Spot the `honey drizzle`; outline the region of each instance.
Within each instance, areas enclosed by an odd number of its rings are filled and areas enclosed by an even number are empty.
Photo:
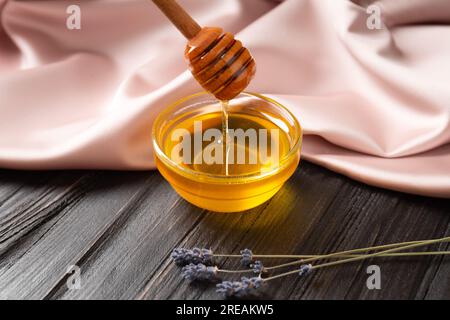
[[[222,138],[224,147],[225,157],[224,173],[227,177],[229,174],[229,167],[228,169],[229,159],[230,146],[229,139],[229,124],[228,101],[221,101],[222,113]]]

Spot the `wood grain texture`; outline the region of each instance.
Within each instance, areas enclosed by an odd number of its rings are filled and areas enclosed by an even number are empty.
[[[367,186],[303,161],[299,168],[285,186],[271,201],[242,214],[221,214],[204,211],[189,204],[177,196],[157,172],[34,172],[0,171],[0,297],[27,299],[219,299],[211,285],[187,283],[181,279],[179,268],[170,261],[170,251],[177,246],[191,247],[195,246],[210,247],[217,252],[232,253],[247,247],[258,253],[277,253],[316,254],[386,243],[440,237],[450,234],[450,200],[421,197],[384,190]],[[263,298],[284,299],[450,299],[450,257],[381,258],[320,270],[301,280],[294,276],[273,282],[264,293]],[[368,290],[366,286],[366,267],[372,264],[380,265],[382,272],[382,290]],[[72,264],[81,267],[81,290],[69,290],[66,284],[67,270]],[[219,265],[236,268],[240,262],[232,259],[222,259]],[[448,243],[433,247],[450,250]]]
[[[190,39],[197,35],[201,28],[193,18],[174,0],[152,0],[155,5],[156,5],[187,39]]]

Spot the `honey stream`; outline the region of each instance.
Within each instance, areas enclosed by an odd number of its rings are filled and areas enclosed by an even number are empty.
[[[229,137],[230,139],[229,132],[229,118],[228,101],[221,101],[222,117],[222,138],[224,147],[225,157],[224,173],[227,177],[229,174],[229,165],[228,167],[229,161],[230,144]]]

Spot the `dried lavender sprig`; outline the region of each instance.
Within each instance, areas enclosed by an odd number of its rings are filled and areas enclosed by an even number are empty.
[[[233,296],[238,297],[242,297],[250,295],[255,294],[259,288],[260,288],[268,281],[276,277],[268,278],[263,278],[260,276],[256,277],[248,278],[243,276],[240,281],[224,281],[216,285],[216,292],[223,294],[226,297],[231,297]],[[305,276],[309,273],[312,268],[311,264],[306,265],[302,265],[299,270],[295,270],[297,271],[300,277]]]
[[[241,264],[248,266],[252,262],[253,258],[263,259],[277,258],[296,259],[311,258],[315,258],[320,257],[325,255],[284,255],[262,254],[255,254],[249,249],[245,249],[241,251],[241,254],[228,254],[214,253],[209,249],[201,249],[197,248],[189,249],[181,248],[177,248],[173,250],[172,256],[176,262],[179,261],[180,264],[184,264],[194,262],[185,260],[189,260],[189,255],[190,251],[199,250],[204,251],[207,255],[208,259],[212,260],[214,257],[235,258],[241,258]],[[418,243],[424,242],[429,240],[419,240],[415,241],[411,241],[389,244],[385,245],[375,246],[350,250],[353,253],[370,251],[384,249]],[[335,255],[348,251],[343,251],[332,255]],[[183,257],[188,254],[188,259]],[[199,262],[205,263],[205,261],[201,261]]]
[[[240,273],[246,273],[253,272],[253,269],[237,270],[233,270],[221,269],[216,266],[209,266],[202,264],[197,264],[192,263],[185,265],[182,269],[182,277],[190,281],[194,281],[198,280],[202,281],[207,280],[213,280],[218,278],[219,273],[228,274],[235,273],[233,274]]]
[[[191,281],[200,280],[213,280],[214,278],[218,278],[218,273],[236,273],[234,274],[241,273],[249,273],[262,274],[268,272],[267,268],[263,265],[261,261],[255,261],[255,263],[251,265],[251,269],[237,270],[220,269],[216,266],[207,266],[203,264],[191,264],[184,266],[182,270],[182,274],[183,278]],[[439,255],[450,255],[450,251],[435,251],[433,252],[417,252],[395,253],[387,253],[378,255],[375,257],[405,257],[416,256]],[[350,254],[330,258],[338,258],[336,259],[359,257],[367,257],[367,254]],[[273,266],[272,269],[279,266]],[[319,256],[311,256],[314,257],[321,257]],[[196,267],[197,269],[193,269]]]
[[[233,296],[240,297],[246,296],[252,294],[266,283],[273,280],[293,274],[298,274],[298,276],[303,277],[310,273],[313,270],[321,268],[365,259],[393,254],[397,251],[414,248],[414,247],[423,246],[435,243],[449,241],[450,237],[437,239],[426,241],[423,243],[417,243],[406,246],[391,249],[371,254],[361,255],[351,258],[328,263],[326,263],[314,266],[310,264],[302,264],[298,270],[291,271],[265,278],[260,277],[248,278],[244,277],[239,281],[224,281],[217,285],[217,292],[224,294],[225,297],[229,297]]]
[[[245,266],[246,266],[250,265],[253,259],[253,252],[249,249],[246,248],[246,249],[240,251],[241,255],[241,264]]]
[[[217,253],[213,254],[214,257],[227,258],[244,258],[244,256],[248,258],[265,259],[278,259],[282,258],[291,259],[314,258],[324,255],[303,255],[281,254],[255,254],[249,249],[242,250],[240,255],[238,254],[225,254]],[[385,249],[418,243],[424,242],[429,240],[416,240],[414,241],[410,241],[394,243],[377,246],[362,248],[350,250],[354,253]],[[248,263],[247,265],[251,263],[251,261],[245,260],[244,262]],[[341,251],[344,252],[349,252],[347,251]]]
[[[347,255],[362,252],[391,248],[395,248],[400,249],[395,251],[401,251],[401,250],[427,244],[431,241],[442,242],[446,242],[450,241],[450,237],[447,238],[444,238],[428,240],[414,241],[392,244],[378,246],[365,248],[355,249],[343,251],[338,252],[330,254],[322,255],[305,259],[303,259],[266,268],[267,271],[301,264],[310,263],[319,260],[334,258],[341,258],[345,255]],[[361,257],[365,257],[371,254],[369,254],[358,256]],[[404,253],[403,256],[405,256],[409,253]],[[387,250],[382,252],[388,252]],[[430,243],[436,243],[432,242]]]
[[[404,257],[417,256],[440,255],[450,255],[450,251],[432,251],[426,252],[421,251],[419,252],[407,252],[389,253],[378,256],[376,257]],[[313,258],[320,258],[321,260],[328,259],[338,259],[356,257],[360,257],[368,255],[366,254],[344,254],[330,257],[326,257],[326,255],[298,255],[294,257],[302,259]]]
[[[412,245],[424,243],[427,243],[431,240],[414,241],[385,245],[344,251],[326,255],[299,255],[295,257],[305,257],[306,259],[299,260],[288,263],[278,265],[264,268],[264,271],[267,271],[289,266],[326,259],[357,258],[364,258],[368,256],[367,254],[358,255],[353,253],[384,248],[397,247],[401,244],[412,244]],[[176,248],[172,253],[172,257],[177,264],[196,263],[201,263],[210,265],[213,261],[213,257],[218,256],[213,254],[212,250],[208,249],[192,248],[194,249]],[[385,253],[376,256],[378,257],[407,256],[436,255],[446,255],[450,254],[450,251],[434,251],[432,252],[417,252],[395,253]],[[249,263],[253,257],[256,257],[260,255],[253,255],[252,251],[248,249],[240,251],[243,253],[240,256],[245,263]],[[220,269],[220,272],[227,273],[244,273],[252,271],[257,272],[261,271],[263,269],[251,270],[230,270]],[[448,239],[441,242],[449,241]]]
[[[326,263],[313,267],[313,269],[317,269],[320,265],[320,267],[324,267],[331,266],[339,264],[344,263],[366,259],[379,256],[383,254],[399,251],[406,249],[411,249],[417,247],[423,246],[450,241],[450,237],[445,237],[443,238],[433,239],[426,241],[422,243],[413,244],[406,246],[401,247],[399,248],[395,248],[371,254],[369,254],[363,257],[357,257]]]
[[[301,277],[306,276],[312,269],[312,265],[310,264],[305,264],[307,265],[302,265],[298,271],[298,275]]]
[[[421,251],[419,252],[413,252],[395,253],[383,254],[382,257],[413,256],[439,255],[450,255],[450,251]],[[313,254],[307,255],[254,255],[253,258],[278,258],[276,259],[285,258],[300,259],[315,258],[319,258],[324,259],[321,257],[326,257],[328,254],[319,254],[321,255]],[[340,254],[332,257],[327,257],[327,259],[337,259],[364,256],[367,254]],[[215,253],[214,257],[226,257],[237,258],[242,256],[240,255],[216,255]]]
[[[250,266],[255,274],[259,274],[266,273],[267,271],[262,262],[258,260],[251,264]]]
[[[217,274],[219,270],[216,266],[207,266],[203,264],[196,264],[190,263],[182,268],[182,277],[190,281],[201,280],[212,280],[216,278],[217,278]]]
[[[351,258],[314,266],[310,264],[304,264],[297,270],[291,271],[266,278],[262,278],[261,276],[250,278],[243,277],[240,281],[224,281],[217,285],[217,292],[221,293],[228,297],[232,296],[241,297],[252,294],[265,283],[282,277],[297,273],[300,276],[304,276],[313,270],[329,266],[341,264],[353,261],[362,260],[374,257],[380,257],[389,255],[394,255],[396,251],[398,251],[411,248],[445,241],[444,239],[450,239],[450,237],[446,238],[431,240],[423,244],[415,244],[408,246],[395,248],[372,254],[361,255]],[[253,269],[249,270],[222,270],[215,266],[214,267],[210,267],[203,265],[196,265],[192,264],[183,268],[184,273],[183,276],[190,280],[210,280],[217,276],[217,273],[221,272],[226,273],[237,273],[253,271]],[[433,254],[439,254],[439,252],[430,252]],[[406,254],[417,254],[417,253],[403,253]],[[420,253],[419,254],[428,254],[428,252]],[[263,268],[262,263],[260,266]]]
[[[242,297],[254,294],[264,283],[264,279],[260,277],[251,277],[253,278],[242,277],[240,281],[224,281],[216,285],[216,292],[222,294],[226,297]]]
[[[171,257],[177,264],[182,265],[192,263],[196,264],[200,263],[208,265],[213,263],[213,254],[212,250],[203,248],[198,248],[196,247],[192,249],[180,248],[175,248],[172,252]]]
[[[384,256],[382,255],[407,249],[411,249],[416,247],[430,245],[430,244],[439,243],[450,241],[450,237],[443,237],[445,238],[434,239],[422,242],[423,243],[417,243],[405,246],[394,248],[382,251],[375,253],[363,255],[362,256],[345,259],[340,260],[332,262],[325,263],[317,265],[311,266],[310,271],[313,270],[336,265],[348,263],[350,262],[363,260],[375,257]],[[280,274],[270,277],[264,279],[265,282],[270,281],[275,279],[293,274],[299,273],[298,269]]]

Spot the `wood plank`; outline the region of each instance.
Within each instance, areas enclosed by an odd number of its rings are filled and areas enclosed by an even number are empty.
[[[156,175],[152,173],[103,173],[95,173],[95,180],[89,185],[89,189],[84,190],[85,196],[71,208],[61,211],[62,216],[55,225],[9,268],[0,275],[0,291],[3,297],[14,299],[41,299],[47,296],[58,283],[65,277],[68,267],[75,264],[94,246],[96,242],[104,233],[122,214],[126,214],[126,206],[130,204],[142,188],[143,184],[152,182]]]
[[[201,220],[203,210],[195,207],[180,199],[161,176],[155,174],[157,184],[148,185],[145,192],[127,209],[128,213],[126,220],[117,222],[110,236],[93,251],[86,260],[80,263],[83,284],[81,290],[68,290],[64,285],[50,298],[71,299],[131,299],[135,297],[137,292],[145,286],[149,276],[159,268],[162,261],[166,260],[172,249],[185,234],[190,232],[193,226]]]
[[[333,200],[333,196],[342,188],[342,183],[337,176],[330,176],[325,185],[314,183],[326,177],[314,166],[307,165],[296,171],[293,177],[277,195],[269,202],[244,214],[223,214],[209,213],[181,244],[185,247],[201,246],[225,253],[236,252],[246,247],[261,253],[286,252],[309,236],[315,223],[322,218],[320,213],[326,209]],[[214,291],[214,286],[200,286],[183,281],[180,276],[180,269],[168,260],[160,271],[152,277],[142,298],[149,299],[199,299],[219,298]],[[235,268],[239,267],[239,262],[235,260],[231,261],[224,260],[224,264]]]
[[[3,190],[7,189],[11,190],[0,202],[0,253],[6,250],[30,231],[45,220],[56,214],[76,200],[79,195],[75,192],[77,186],[87,182],[86,175],[78,172],[65,173],[47,172],[41,174],[36,172],[26,172],[12,171],[3,176],[1,185]]]
[[[221,214],[203,211],[180,199],[158,173],[92,172],[77,172],[45,173],[40,183],[33,183],[37,178],[31,174],[27,180],[11,176],[7,183],[0,182],[0,214],[3,200],[6,207],[21,208],[6,212],[10,216],[14,216],[25,226],[29,222],[35,223],[30,230],[26,230],[0,257],[0,295],[15,298],[82,299],[219,299],[212,286],[201,284],[190,284],[180,278],[180,269],[172,263],[169,256],[172,249],[178,246],[192,247],[197,246],[208,247],[221,252],[237,252],[246,246],[258,253],[323,253],[378,244],[438,237],[450,233],[450,200],[420,197],[369,187],[304,161],[292,178],[271,201],[243,214]],[[271,284],[262,297],[278,299],[415,299],[450,298],[449,257],[423,257],[422,258],[378,259],[318,271],[301,280],[294,276]],[[366,267],[371,264],[379,264],[382,270],[382,290],[368,290],[365,284],[367,278]],[[80,290],[69,290],[65,284],[67,267],[76,264],[82,268],[82,286]],[[226,267],[238,267],[239,261],[223,259],[219,264]],[[32,220],[41,214],[50,218],[44,220]],[[0,181],[4,174],[8,175],[8,171],[0,172]],[[35,196],[26,196],[31,191]],[[283,261],[274,259],[275,264]]]
[[[450,300],[450,257],[436,257],[434,261],[436,267],[432,269],[432,272],[427,272],[427,276],[422,282],[415,299],[425,299],[430,300],[443,299]],[[441,250],[450,250],[450,243],[446,245],[444,244],[440,246]],[[450,234],[450,225],[446,231],[446,235]]]
[[[201,245],[206,247],[219,248],[227,252],[237,252],[244,247],[248,247],[259,253],[323,253],[384,243],[431,238],[444,235],[448,220],[448,200],[431,199],[396,193],[366,186],[310,165],[304,165],[283,190],[261,211],[249,212],[255,216],[250,225],[240,221],[241,217],[236,216],[237,223],[213,214],[207,216],[192,232],[183,243],[186,247]],[[285,279],[271,285],[266,292],[265,297],[277,299],[294,299],[395,298],[414,298],[418,284],[411,278],[422,280],[421,274],[426,270],[433,270],[429,257],[414,261],[403,259],[399,262],[383,262],[384,283],[395,283],[391,290],[369,291],[365,284],[367,278],[366,267],[368,262],[320,271],[306,279]],[[213,286],[190,284],[180,279],[179,271],[170,261],[166,261],[159,272],[154,275],[147,286],[144,298],[153,299],[210,299],[218,299]],[[226,266],[238,267],[237,262],[225,263]]]
[[[373,189],[370,196],[353,197],[357,202],[343,201],[340,205],[329,207],[333,212],[347,212],[352,215],[347,225],[338,226],[335,231],[337,244],[331,251],[338,251],[356,247],[364,247],[373,245],[439,237],[444,236],[449,221],[442,202],[433,207],[421,202],[428,199],[412,196],[396,194],[384,190]],[[424,273],[428,271],[432,272],[433,267],[438,265],[431,263],[432,257],[414,258],[376,259],[340,267],[325,269],[316,273],[305,279],[298,279],[295,286],[292,290],[292,298],[313,299],[414,299],[419,285],[424,279]],[[380,265],[382,276],[382,290],[368,290],[366,286],[367,273],[365,268],[372,264]]]

